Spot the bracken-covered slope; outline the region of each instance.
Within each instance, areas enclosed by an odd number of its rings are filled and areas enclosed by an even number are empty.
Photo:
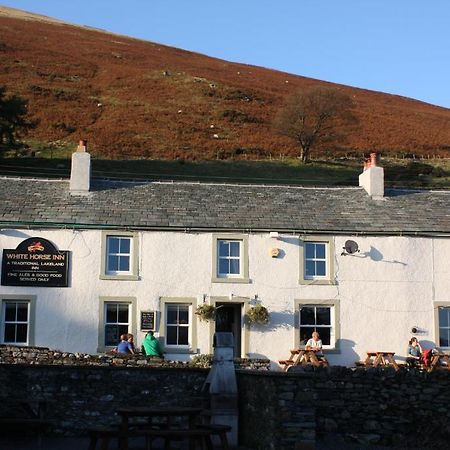
[[[83,138],[88,139],[92,153],[111,157],[130,158],[134,157],[204,159],[236,157],[253,158],[296,154],[296,147],[291,141],[276,134],[271,125],[275,114],[290,93],[299,88],[315,85],[334,85],[353,97],[358,122],[344,128],[345,139],[333,146],[328,144],[321,147],[321,153],[380,151],[391,154],[400,152],[450,156],[450,110],[402,97],[339,85],[262,68],[229,62],[182,50],[83,27],[70,25],[0,6],[0,85],[5,85],[10,93],[17,94],[29,100],[29,113],[40,122],[29,138],[45,142],[60,140],[70,142]]]

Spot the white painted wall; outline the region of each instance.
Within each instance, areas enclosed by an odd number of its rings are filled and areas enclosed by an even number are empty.
[[[433,302],[450,302],[450,239],[397,237],[362,237],[340,236],[335,238],[334,262],[337,285],[299,285],[299,244],[298,237],[286,235],[277,240],[271,239],[268,234],[250,234],[249,239],[249,284],[212,283],[212,233],[140,232],[139,281],[100,280],[101,231],[41,230],[4,230],[0,231],[0,249],[13,249],[26,238],[37,236],[50,240],[61,250],[69,250],[71,254],[71,284],[69,288],[33,288],[0,286],[0,295],[36,294],[35,344],[70,351],[95,353],[97,349],[99,322],[99,297],[112,296],[137,297],[136,321],[140,310],[149,309],[159,310],[159,297],[198,297],[204,294],[211,297],[233,295],[252,298],[256,295],[271,312],[271,323],[266,327],[251,328],[249,337],[250,356],[266,356],[274,361],[286,358],[294,344],[294,299],[335,300],[340,302],[340,353],[328,355],[331,364],[351,365],[369,350],[395,351],[399,356],[404,356],[412,325],[417,326],[425,331],[418,337],[423,341],[435,341]],[[198,346],[201,353],[211,353],[209,325],[198,321]],[[340,256],[345,241],[351,238],[358,242],[361,252],[354,255]],[[270,258],[268,251],[275,246],[282,250],[280,258]],[[139,345],[144,333],[137,332],[137,340]]]

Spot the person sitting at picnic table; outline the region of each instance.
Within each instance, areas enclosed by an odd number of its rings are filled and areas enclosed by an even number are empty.
[[[154,337],[154,335],[153,331],[149,331],[146,335],[143,342],[142,346],[142,350],[145,356],[156,356],[163,357],[163,354],[160,348],[159,340],[158,339]]]
[[[117,353],[122,353],[126,354],[129,353],[134,354],[134,346],[133,344],[129,342],[129,338],[128,334],[122,334],[120,337],[121,341],[113,351]]]
[[[127,337],[128,343],[130,344],[133,351],[132,353],[136,353],[135,352],[134,337],[133,334],[129,333],[128,332]]]
[[[422,349],[416,337],[412,337],[409,342],[406,361],[409,366],[412,367],[419,363],[421,358],[422,353]]]
[[[322,342],[319,334],[316,330],[312,333],[312,337],[308,340],[306,344],[305,349],[309,351],[313,351],[317,356],[322,356]]]

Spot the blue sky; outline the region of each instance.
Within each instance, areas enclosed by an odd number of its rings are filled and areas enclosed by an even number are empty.
[[[218,0],[64,0],[3,0],[1,4],[63,19],[73,23],[98,27],[111,31],[190,50],[228,60],[267,67],[305,76],[411,97],[450,108],[450,0]]]

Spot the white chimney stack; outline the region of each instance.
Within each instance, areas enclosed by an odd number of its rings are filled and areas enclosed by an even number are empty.
[[[378,166],[378,156],[375,152],[370,154],[370,158],[364,162],[364,171],[359,176],[359,186],[362,186],[370,196],[374,199],[382,199],[384,196],[384,172],[383,168]]]
[[[90,155],[87,151],[87,140],[80,140],[78,147],[76,152],[72,154],[71,174],[70,181],[70,192],[73,194],[84,194],[89,192],[90,188],[90,178],[91,166]]]

